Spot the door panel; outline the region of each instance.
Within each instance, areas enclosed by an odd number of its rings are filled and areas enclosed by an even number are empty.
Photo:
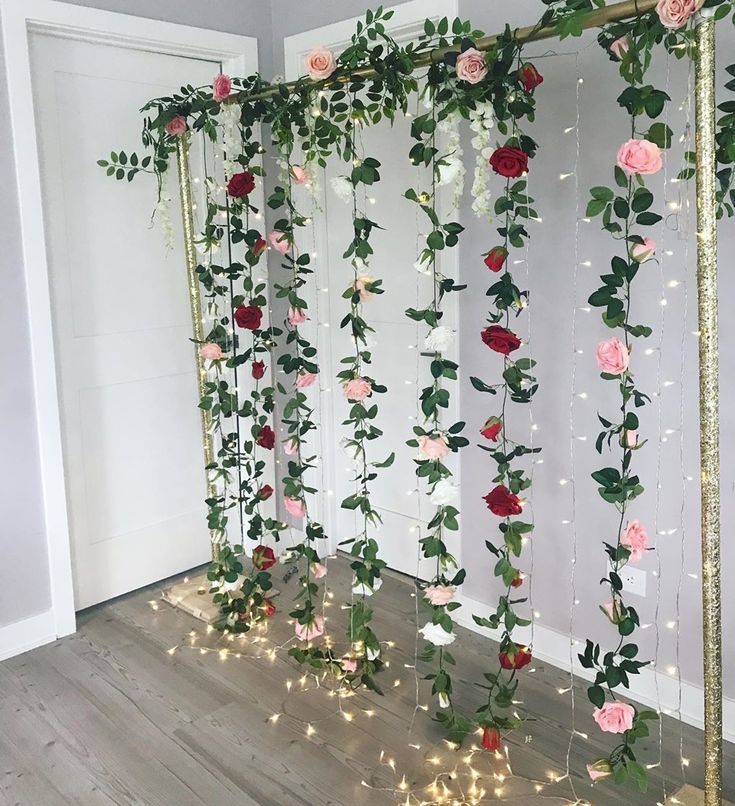
[[[131,183],[111,180],[95,162],[116,147],[140,144],[140,108],[149,98],[170,93],[183,83],[206,84],[220,69],[216,63],[32,33],[30,37],[34,99],[39,141],[55,341],[61,402],[63,441],[77,610],[205,562],[210,555],[204,508],[204,477],[184,254],[179,244],[168,253],[159,226],[151,227],[151,213],[155,205],[155,181],[140,175]],[[171,172],[169,192],[176,199],[175,170]],[[181,213],[175,203],[170,213],[175,223]]]

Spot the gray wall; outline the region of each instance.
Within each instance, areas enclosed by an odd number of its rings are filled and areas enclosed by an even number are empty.
[[[581,114],[579,183],[583,206],[586,187],[610,181],[610,163],[626,132],[625,118],[616,109],[615,98],[621,87],[615,71],[588,37],[532,48],[546,81],[539,92],[540,152],[529,179],[544,223],[535,227],[529,256],[533,344],[541,387],[532,408],[545,461],[536,467],[533,499],[537,528],[533,541],[533,570],[541,569],[533,586],[534,606],[541,614],[539,623],[566,633],[570,621],[572,545],[576,534],[578,557],[575,576],[576,597],[583,603],[573,611],[575,635],[601,634],[602,622],[594,606],[602,595],[597,582],[604,572],[600,541],[614,539],[611,514],[598,498],[588,473],[601,464],[592,446],[597,432],[596,411],[611,411],[613,388],[599,380],[593,358],[595,344],[608,334],[596,313],[577,312],[575,345],[585,353],[576,357],[576,392],[587,392],[588,399],[574,398],[575,435],[588,438],[574,441],[574,485],[559,486],[559,479],[572,477],[569,419],[571,402],[575,194],[574,177],[561,182],[558,175],[574,169],[576,134],[563,132],[575,119],[576,72],[575,53],[579,52]],[[661,567],[659,658],[662,666],[676,663],[675,632],[664,625],[675,618],[677,594],[680,600],[682,647],[681,668],[685,680],[699,682],[701,637],[699,579],[689,578],[699,566],[696,344],[693,223],[682,216],[677,233],[671,218],[656,236],[663,249],[674,251],[663,262],[664,281],[678,279],[683,285],[664,291],[669,305],[660,307],[661,277],[657,264],[647,264],[636,285],[636,318],[657,327],[649,344],[637,345],[634,362],[646,390],[654,393],[659,359],[662,379],[672,381],[643,413],[643,432],[651,441],[635,458],[648,491],[631,513],[646,522],[649,533],[677,531],[659,536],[658,560],[653,553],[641,564],[648,572],[648,596],[638,604],[644,622],[655,622],[658,561]],[[14,193],[5,193],[1,205],[5,263],[0,360],[6,379],[0,394],[0,424],[3,461],[0,510],[0,626],[48,607],[48,591],[31,381],[28,368],[27,327]],[[274,0],[269,4],[226,0],[206,4],[194,3],[96,0],[82,4],[259,36],[262,73],[283,74],[283,37],[364,12],[366,1]],[[472,374],[490,377],[498,363],[477,338],[487,307],[483,293],[489,279],[479,256],[496,242],[492,228],[474,218],[467,200],[461,216],[468,229],[460,245],[462,280],[471,286],[463,296],[461,360],[465,380]],[[465,592],[479,601],[493,602],[497,592],[484,542],[494,524],[480,497],[489,489],[490,469],[484,454],[472,446],[463,453],[463,556],[470,573]],[[497,30],[500,18],[516,26],[532,20],[539,10],[536,0],[496,0],[491,9],[485,0],[460,0],[460,15],[487,31]],[[582,307],[611,254],[611,243],[595,223],[579,225],[579,259],[593,264],[579,267],[576,295]],[[463,416],[472,432],[494,411],[492,399],[474,392],[466,382]],[[734,426],[729,414],[733,399],[731,351],[723,350],[723,446],[732,443]],[[672,129],[682,131],[683,117],[676,109],[685,95],[686,66],[674,63],[671,67]],[[0,120],[0,177],[7,189],[14,186],[7,113]],[[732,520],[733,462],[722,467],[724,526]],[[723,268],[732,249],[733,224],[721,227],[721,255]],[[680,468],[680,404],[684,414],[684,473],[695,481],[683,483]],[[526,434],[528,410],[516,406],[511,415],[522,436]],[[659,58],[651,78],[660,87],[666,84],[666,64]],[[733,51],[733,30],[723,23],[721,52]],[[644,652],[652,653],[658,638],[653,627],[643,634]],[[722,322],[722,345],[731,344],[734,327],[726,317]],[[657,347],[663,315],[663,352],[643,355],[644,347]],[[731,295],[733,280],[722,271],[722,299]],[[725,539],[723,569],[732,567],[732,546]],[[735,696],[733,672],[726,672],[726,692]],[[735,658],[733,643],[726,630],[726,658]],[[576,500],[576,530],[560,521],[569,520]],[[679,156],[671,155],[669,172],[675,175]],[[680,386],[680,360],[684,361],[686,381]],[[733,600],[726,590],[725,613]],[[0,103],[7,110],[2,81]]]

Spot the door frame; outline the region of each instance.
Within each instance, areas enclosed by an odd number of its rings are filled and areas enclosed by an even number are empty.
[[[48,553],[53,635],[39,638],[38,644],[75,632],[76,628],[71,558],[71,539],[67,507],[67,487],[64,472],[60,402],[58,393],[56,351],[51,317],[50,279],[47,258],[34,103],[28,33],[41,32],[65,38],[211,61],[217,69],[239,75],[255,72],[258,66],[258,42],[256,38],[68,4],[54,0],[0,0],[0,8],[6,66],[21,233],[21,239],[29,323],[32,369],[45,527]]]
[[[333,424],[335,420],[332,399],[332,388],[336,380],[331,376],[324,390],[316,385],[310,390],[310,403],[319,416],[320,427],[318,432],[320,457],[319,481],[312,486],[325,487],[317,497],[316,518],[324,524],[328,537],[328,548],[330,555],[336,553],[339,540],[337,534],[337,513],[339,503],[335,494],[337,471],[327,436],[334,433],[332,429],[321,427],[322,423]],[[285,76],[286,80],[294,80],[303,74],[302,56],[316,46],[339,47],[348,42],[355,31],[357,22],[362,20],[364,16],[356,16],[289,36],[283,39]],[[399,5],[385,7],[394,13],[386,25],[387,32],[399,39],[411,39],[424,32],[423,25],[427,18],[437,21],[446,15],[450,20],[459,15],[459,0],[409,0]],[[329,287],[329,252],[327,246],[326,222],[315,231],[316,250],[320,258],[316,263],[312,295],[307,297],[310,308],[316,310],[316,294]],[[329,367],[334,367],[329,327],[317,326],[315,336],[320,362]],[[455,348],[458,360],[460,345],[460,323],[458,294],[448,296],[444,310],[455,331]],[[449,274],[459,279],[459,248],[454,248],[441,256]],[[460,410],[460,383],[453,391],[448,417],[458,420]],[[461,486],[460,463],[457,459],[453,474],[456,483]],[[453,551],[461,566],[461,530],[457,540],[457,550]],[[451,189],[442,193],[442,201],[449,201],[452,193]],[[454,214],[454,219],[459,221],[459,209]]]

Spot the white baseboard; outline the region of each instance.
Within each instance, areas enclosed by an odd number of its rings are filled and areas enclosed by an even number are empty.
[[[49,610],[42,613],[5,626],[0,627],[0,662],[50,642],[54,641],[57,637],[53,611]]]
[[[679,684],[677,678],[660,671],[644,668],[638,676],[631,676],[631,688],[625,691],[625,695],[634,701],[656,710],[660,707],[662,711],[676,718],[680,715],[683,722],[703,729],[703,689],[699,686],[685,681],[681,682],[681,706],[679,706]],[[533,627],[533,656],[565,671],[570,671],[570,636],[537,623]],[[463,606],[451,615],[459,625],[498,641],[500,633],[478,626],[472,618],[472,613],[481,614],[489,610],[488,606],[461,594],[458,598]],[[723,697],[723,734],[726,741],[735,742],[735,700]],[[576,653],[584,646],[582,640],[573,649],[574,675],[589,680],[594,677],[594,673],[580,666]],[[530,639],[530,628],[517,628],[518,643],[528,643]]]

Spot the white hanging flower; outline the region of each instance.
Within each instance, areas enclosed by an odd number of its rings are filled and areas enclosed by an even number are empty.
[[[161,189],[160,193],[160,197],[155,209],[154,216],[157,220],[161,230],[166,248],[170,250],[174,248],[174,229],[171,216],[172,198],[169,189],[169,176],[172,172],[167,170],[164,175],[164,185]]]
[[[472,140],[472,147],[476,152],[476,164],[472,189],[473,201],[472,206],[473,210],[478,217],[492,220],[494,212],[494,203],[490,189],[490,171],[488,160],[493,151],[491,136],[491,131],[494,127],[494,112],[491,104],[478,104],[476,109],[470,112],[470,128],[477,134]]]
[[[445,352],[453,342],[454,338],[453,332],[449,327],[443,326],[437,326],[431,330],[425,339],[425,347],[427,351],[439,353]]]
[[[437,166],[439,175],[438,180],[438,184],[442,186],[450,184],[455,181],[463,167],[462,162],[455,156],[442,157],[442,162]]]
[[[441,708],[449,708],[451,704],[450,699],[445,692],[440,692],[438,696],[439,706]]]
[[[424,639],[436,646],[446,646],[452,644],[456,639],[456,634],[452,632],[448,632],[439,624],[428,622],[418,631],[423,635]]]
[[[383,583],[382,578],[378,578],[374,581],[374,585],[371,587],[366,583],[361,583],[354,579],[353,578],[352,592],[358,595],[371,596],[381,588]]]
[[[346,203],[352,200],[353,188],[352,183],[346,175],[339,175],[332,178],[330,182],[333,191],[340,199]]]
[[[446,477],[445,479],[438,480],[429,496],[430,502],[436,506],[445,506],[450,504],[457,500],[459,492],[459,487]]]
[[[241,170],[240,164],[235,161],[241,152],[242,146],[239,124],[241,113],[241,106],[235,102],[221,104],[219,119],[222,129],[221,148],[223,155],[223,167],[225,175],[228,178]]]

